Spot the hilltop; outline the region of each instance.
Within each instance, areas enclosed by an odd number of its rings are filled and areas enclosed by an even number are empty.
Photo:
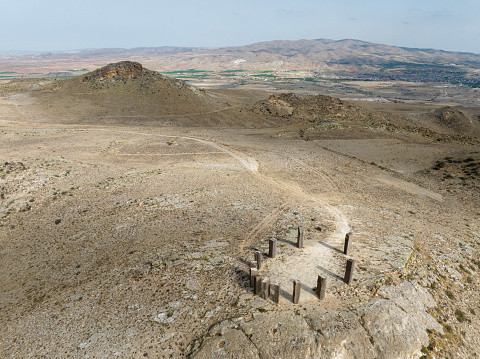
[[[108,79],[117,81],[121,80],[142,78],[148,76],[152,76],[154,72],[144,68],[140,63],[136,62],[127,61],[123,61],[118,63],[113,63],[106,66],[93,71],[90,73],[83,76],[83,81],[103,81]]]
[[[258,124],[268,124],[264,120],[242,112],[240,106],[223,96],[194,87],[181,80],[171,78],[146,68],[138,62],[123,61],[116,63],[112,63],[88,73],[74,78],[61,80],[24,80],[7,84],[2,89],[5,94],[19,93],[10,99],[20,104],[28,102],[40,121],[56,121],[63,123],[122,124],[139,123],[164,126],[248,126],[258,121]]]

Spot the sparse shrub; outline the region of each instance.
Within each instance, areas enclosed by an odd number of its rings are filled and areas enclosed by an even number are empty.
[[[467,319],[464,312],[459,309],[456,309],[455,312],[455,316],[456,316],[458,321],[461,322],[467,321],[465,320]]]
[[[441,161],[437,161],[437,162],[433,168],[433,170],[439,170],[444,167],[445,167],[445,162]]]
[[[446,296],[447,295],[449,299],[453,300],[454,298],[454,297],[453,293],[449,290],[447,290],[446,292]]]
[[[61,223],[61,219],[56,219],[55,221],[55,225],[57,225]]]
[[[460,263],[459,268],[460,270],[467,274],[471,274],[469,270],[468,270],[461,264]]]

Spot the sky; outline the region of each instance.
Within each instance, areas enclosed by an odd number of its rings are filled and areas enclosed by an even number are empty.
[[[0,50],[37,51],[54,51],[96,48],[122,48],[167,46],[218,47],[238,46],[270,40],[327,39],[355,39],[395,46],[436,49],[480,53],[480,0],[327,0],[239,0],[172,0],[168,1],[140,0],[0,0]]]

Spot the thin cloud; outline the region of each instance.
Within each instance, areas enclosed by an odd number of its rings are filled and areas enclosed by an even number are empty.
[[[282,8],[277,10],[277,13],[281,15],[291,15],[295,14],[295,11],[291,9],[286,9]]]

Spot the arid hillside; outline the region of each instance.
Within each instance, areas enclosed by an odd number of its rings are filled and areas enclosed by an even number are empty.
[[[248,126],[269,125],[264,119],[242,111],[238,102],[229,98],[199,89],[179,80],[174,79],[144,68],[140,63],[125,61],[112,64],[75,78],[63,80],[23,80],[5,85],[2,90],[7,97],[16,103],[30,104],[27,110],[35,114],[39,121],[51,121],[65,123],[102,124],[133,124],[137,123],[166,126]]]
[[[458,109],[449,107],[440,107],[434,110],[413,114],[404,115],[390,111],[388,105],[379,108],[383,109],[372,110],[358,102],[357,104],[323,95],[311,96],[298,96],[289,92],[288,94],[272,95],[266,100],[259,101],[252,106],[252,112],[277,121],[285,121],[302,125],[300,132],[302,138],[309,139],[325,138],[330,136],[346,138],[372,137],[372,131],[389,131],[391,136],[401,136],[406,135],[430,138],[440,142],[458,142],[477,143],[480,135],[480,117],[475,114],[467,114]]]

